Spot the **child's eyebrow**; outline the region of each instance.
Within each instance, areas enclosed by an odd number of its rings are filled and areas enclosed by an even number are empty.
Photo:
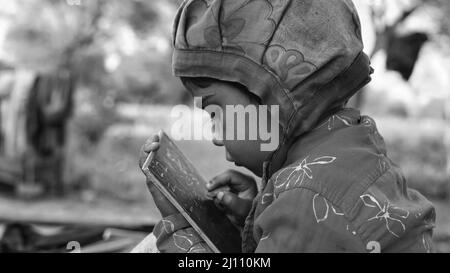
[[[215,95],[216,91],[210,88],[206,88],[204,89],[196,87],[190,88],[188,87],[190,86],[185,86],[188,91],[195,97],[207,97]]]

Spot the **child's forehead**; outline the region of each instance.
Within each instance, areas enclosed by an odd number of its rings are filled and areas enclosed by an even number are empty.
[[[237,82],[224,81],[219,79],[200,77],[184,78],[182,77],[181,79],[186,88],[187,88],[194,97],[201,97],[204,103],[214,102],[215,103],[235,101],[238,102],[245,98],[247,98],[259,104],[260,102],[260,98],[254,94],[249,91],[245,86]]]

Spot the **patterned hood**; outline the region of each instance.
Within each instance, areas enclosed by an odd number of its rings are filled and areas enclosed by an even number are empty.
[[[370,81],[371,70],[368,58],[363,52],[360,22],[355,8],[351,0],[187,0],[180,6],[175,20],[173,34],[174,51],[173,56],[173,70],[176,77],[207,77],[240,83],[260,98],[264,105],[280,105],[280,122],[283,128],[283,140],[299,136],[309,131],[317,125],[318,121],[334,109],[339,108],[362,87]]]

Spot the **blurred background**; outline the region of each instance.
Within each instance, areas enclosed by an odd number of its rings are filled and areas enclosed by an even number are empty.
[[[0,252],[71,252],[117,252],[128,251],[150,232],[160,216],[153,203],[137,163],[140,148],[148,136],[162,128],[170,134],[172,105],[181,103],[192,104],[192,99],[171,72],[171,39],[172,21],[180,0],[3,0],[0,9]],[[362,22],[366,54],[371,56],[375,71],[372,82],[352,100],[351,105],[374,117],[387,143],[389,156],[401,166],[411,188],[417,189],[435,204],[438,216],[434,239],[439,252],[450,252],[450,141],[450,2],[446,0],[354,0]],[[228,168],[237,168],[225,161],[225,152],[206,141],[178,141],[178,145],[208,180]]]

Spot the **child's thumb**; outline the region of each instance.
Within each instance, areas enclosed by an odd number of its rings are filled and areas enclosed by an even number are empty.
[[[219,192],[217,195],[217,199],[218,199],[220,204],[228,211],[232,214],[239,217],[244,215],[245,214],[246,214],[248,204],[247,204],[246,200],[244,200],[240,198],[235,194],[230,192]]]

